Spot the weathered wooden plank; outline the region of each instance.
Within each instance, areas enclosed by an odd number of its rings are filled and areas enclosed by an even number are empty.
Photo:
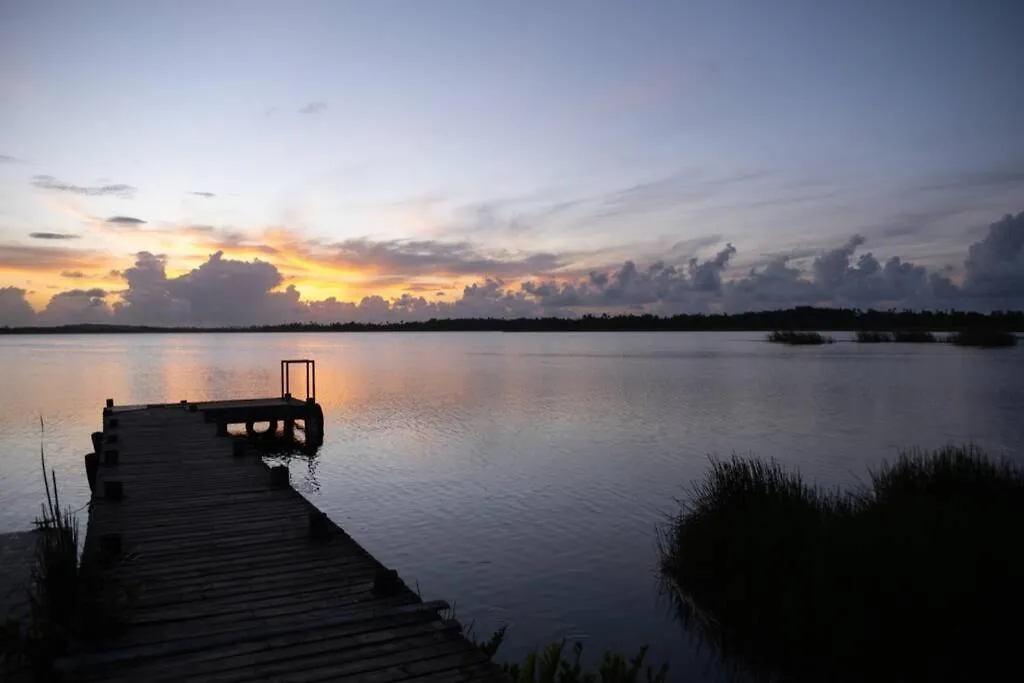
[[[264,591],[247,591],[225,596],[219,594],[215,597],[194,597],[187,594],[176,600],[169,600],[156,604],[148,600],[134,608],[131,618],[132,623],[154,622],[159,620],[190,619],[247,610],[257,603],[262,606],[285,605],[294,603],[331,601],[332,605],[343,604],[347,601],[361,601],[373,599],[372,590],[373,582],[371,580],[340,586],[331,582],[324,582],[314,588],[301,591],[292,591],[280,586]]]
[[[352,649],[339,649],[335,651],[243,666],[225,671],[204,672],[194,671],[186,677],[191,683],[240,683],[253,680],[278,680],[282,681],[323,680],[325,674],[329,677],[347,677],[396,665],[408,666],[427,657],[438,657],[455,654],[471,655],[471,645],[444,632],[435,633],[382,642]]]
[[[450,632],[452,628],[440,622],[409,622],[382,627],[378,624],[375,628],[337,632],[307,631],[294,638],[288,644],[273,644],[269,641],[244,643],[214,650],[207,650],[167,660],[135,671],[136,675],[144,676],[147,681],[176,681],[194,677],[198,670],[204,675],[223,674],[233,671],[250,669],[254,666],[277,663],[298,658],[306,658],[368,647],[376,644],[398,641],[408,644],[425,635]],[[356,653],[357,657],[367,654],[365,650]]]
[[[179,651],[183,642],[185,651],[207,648],[219,644],[239,642],[331,625],[338,625],[379,619],[399,614],[415,613],[428,620],[436,618],[436,603],[421,604],[405,598],[389,598],[348,607],[334,607],[303,614],[279,615],[273,619],[250,619],[240,625],[235,619],[215,624],[213,618],[188,629],[163,626],[143,626],[132,628],[120,636],[116,645],[122,650],[155,649],[163,656]]]
[[[484,656],[464,640],[450,639],[446,642],[433,644],[420,648],[406,649],[377,658],[364,659],[338,664],[331,664],[315,669],[306,668],[274,679],[283,683],[316,683],[322,681],[343,679],[347,682],[374,683],[403,680],[442,671],[455,669],[479,663]]]

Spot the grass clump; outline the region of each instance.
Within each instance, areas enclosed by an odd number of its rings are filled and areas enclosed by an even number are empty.
[[[522,662],[504,663],[500,668],[516,683],[666,683],[668,672],[668,664],[664,664],[656,671],[650,666],[643,666],[648,646],[643,646],[634,658],[628,659],[623,655],[606,651],[596,670],[585,670],[581,663],[583,642],[574,642],[571,653],[566,651],[566,641],[560,640],[549,644],[543,648],[528,653]],[[508,627],[501,627],[488,640],[477,644],[488,659],[492,659],[503,642]]]
[[[816,332],[775,330],[768,335],[767,340],[772,343],[778,343],[792,345],[816,345],[833,343],[834,339]]]
[[[901,330],[892,333],[893,341],[899,343],[934,343],[938,341],[936,335],[931,332],[922,330]]]
[[[858,331],[856,334],[856,341],[859,343],[885,343],[894,341],[894,335],[888,332],[872,331]]]
[[[42,506],[41,515],[33,522],[37,533],[35,564],[32,571],[28,591],[29,613],[24,623],[9,623],[3,628],[4,664],[12,671],[29,669],[36,680],[51,680],[51,666],[56,657],[65,651],[73,635],[79,602],[78,528],[76,516],[69,507],[61,507],[55,471],[47,469],[44,452],[41,444],[40,457],[46,500]]]
[[[965,330],[953,333],[947,338],[948,342],[958,346],[989,347],[1011,347],[1017,345],[1018,337],[1012,333],[998,330],[984,329],[975,329],[973,330]]]
[[[855,340],[859,343],[887,343],[891,342],[900,343],[933,343],[937,341],[936,336],[931,332],[919,330],[899,330],[895,331],[857,331]]]
[[[994,462],[972,447],[949,447],[935,452],[908,452],[871,474],[869,484],[852,491],[820,490],[773,462],[737,458],[712,464],[711,472],[677,513],[661,528],[659,568],[664,587],[685,624],[716,645],[723,658],[761,680],[823,681],[926,681],[973,680],[1012,665],[1016,658],[1013,631],[1004,624],[1024,607],[1024,553],[1015,540],[1024,524],[1024,472],[1010,465]]]

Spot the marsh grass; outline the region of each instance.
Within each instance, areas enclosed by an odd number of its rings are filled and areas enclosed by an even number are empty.
[[[68,507],[62,507],[55,470],[47,468],[42,440],[40,446],[40,460],[46,500],[41,505],[41,515],[33,521],[37,533],[35,562],[31,575],[28,590],[29,614],[24,623],[8,623],[4,630],[4,663],[11,668],[28,667],[37,680],[49,680],[51,663],[67,648],[74,630],[79,598],[78,551],[78,528],[76,514]],[[46,428],[40,419],[41,432]]]
[[[635,657],[628,659],[623,655],[606,650],[596,670],[585,669],[581,663],[583,643],[578,641],[573,644],[571,654],[566,651],[566,640],[551,642],[543,648],[536,648],[518,662],[504,662],[498,666],[516,683],[666,683],[668,671],[668,663],[663,664],[658,670],[644,664],[648,647],[643,645]],[[484,654],[487,659],[493,661],[505,640],[509,626],[503,625],[482,642],[476,636],[473,621],[464,627],[459,623],[456,604],[451,602],[449,607],[441,613],[442,619],[457,624],[465,637]],[[422,599],[418,582],[415,593]]]
[[[668,672],[668,664],[664,664],[657,670],[645,665],[647,646],[641,647],[637,655],[631,659],[619,654],[606,651],[596,670],[584,668],[581,661],[584,646],[582,642],[574,642],[571,652],[567,652],[566,641],[561,639],[527,654],[521,662],[501,664],[501,669],[516,683],[666,683]],[[507,628],[502,627],[483,643],[475,643],[488,658],[493,658],[504,640]]]
[[[933,343],[938,341],[937,337],[931,332],[919,330],[899,330],[895,331],[857,331],[855,340],[859,343]]]
[[[946,338],[949,343],[959,346],[986,347],[990,348],[1015,346],[1018,342],[1017,336],[1012,333],[998,330],[986,329],[975,329],[956,332]]]
[[[856,334],[856,341],[859,343],[886,343],[894,341],[894,336],[891,332],[877,331],[858,331]]]
[[[939,340],[934,333],[923,330],[900,330],[892,333],[893,341],[899,343],[935,343]]]
[[[773,330],[767,337],[767,342],[794,345],[816,345],[834,343],[834,338],[815,332],[789,331],[783,330]]]
[[[1017,539],[1024,520],[1024,474],[1009,464],[991,461],[974,447],[948,447],[935,452],[909,451],[870,474],[870,482],[850,491],[824,490],[807,484],[798,473],[788,472],[775,462],[740,458],[714,462],[706,479],[696,485],[680,510],[659,529],[659,567],[663,588],[684,624],[717,648],[724,660],[760,680],[829,681],[875,680],[879,681],[968,680],[1016,662],[1015,629],[1004,626],[1024,605],[1024,554]]]

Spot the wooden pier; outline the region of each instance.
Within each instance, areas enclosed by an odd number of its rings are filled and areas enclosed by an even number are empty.
[[[425,602],[289,485],[287,468],[269,468],[245,438],[219,438],[220,426],[227,422],[303,419],[296,411],[316,404],[286,399],[105,408],[101,448],[92,479],[93,493],[82,563],[84,634],[57,667],[66,679],[80,681],[189,681],[219,683],[238,681],[401,681],[446,682],[506,680],[499,670],[462,636],[457,622],[442,618],[443,602]],[[244,414],[246,405],[260,412]]]

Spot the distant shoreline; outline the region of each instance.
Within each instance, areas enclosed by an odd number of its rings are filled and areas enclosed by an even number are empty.
[[[329,332],[607,332],[674,331],[761,332],[775,330],[845,332],[868,331],[926,330],[933,332],[950,332],[981,329],[996,329],[1007,332],[1024,332],[1024,311],[999,311],[988,314],[962,311],[887,311],[803,307],[790,309],[733,314],[685,314],[673,316],[637,315],[587,315],[577,318],[461,318],[385,323],[337,323],[325,324],[303,323],[238,327],[183,327],[106,324],[83,324],[46,327],[0,327],[0,335],[85,334],[157,334]]]

